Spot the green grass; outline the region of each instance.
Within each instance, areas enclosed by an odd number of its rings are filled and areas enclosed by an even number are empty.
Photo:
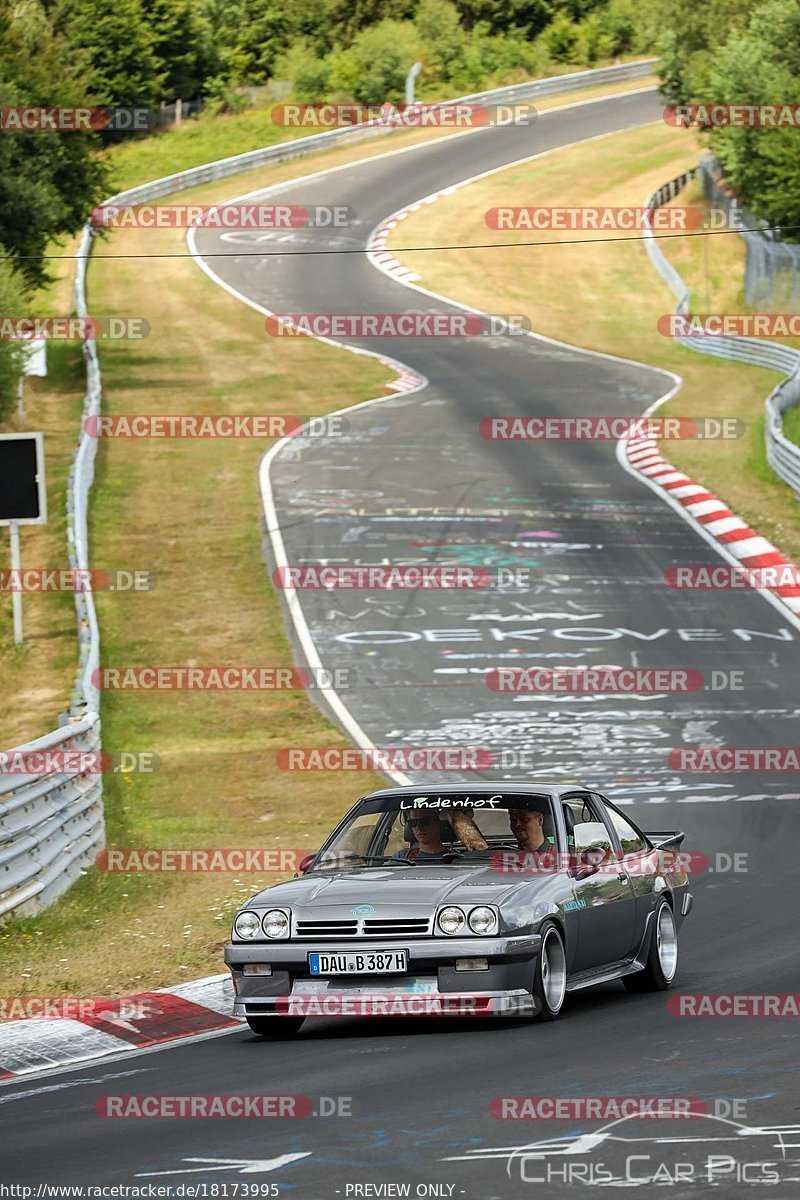
[[[209,162],[308,135],[309,131],[284,127],[271,122],[271,106],[228,115],[204,116],[187,120],[178,128],[170,127],[148,136],[122,143],[110,150],[108,156],[113,170],[112,183],[115,191],[122,191],[147,181]]]
[[[800,445],[800,407],[794,407],[783,414],[783,432],[788,439],[799,445]]]

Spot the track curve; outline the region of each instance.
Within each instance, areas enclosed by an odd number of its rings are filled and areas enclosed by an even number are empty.
[[[495,768],[493,778],[528,773],[576,775],[627,804],[645,828],[685,828],[691,850],[749,854],[747,872],[695,879],[696,910],[684,928],[678,991],[791,992],[797,969],[785,949],[795,941],[794,859],[798,795],[772,776],[722,777],[701,785],[668,769],[665,748],[695,744],[791,746],[800,680],[797,630],[757,594],[671,593],[660,580],[671,564],[708,561],[710,552],[688,525],[617,465],[613,443],[549,443],[547,450],[481,440],[477,424],[491,415],[637,415],[675,385],[663,372],[536,339],[490,338],[464,342],[358,340],[352,345],[400,359],[429,382],[419,391],[353,410],[348,439],[299,442],[270,462],[271,487],[288,560],[379,561],[470,561],[536,568],[531,593],[402,595],[397,599],[341,593],[335,603],[307,592],[302,612],[323,665],[354,667],[358,682],[342,699],[355,724],[377,745],[464,744],[529,753],[531,769]],[[500,1025],[463,1029],[458,1023],[308,1022],[296,1041],[269,1045],[241,1033],[71,1072],[46,1081],[3,1088],[5,1172],[9,1180],[53,1180],[57,1160],[59,1182],[271,1182],[304,1198],[345,1196],[347,1184],[440,1183],[456,1197],[511,1196],[547,1166],[505,1168],[514,1146],[598,1129],[598,1122],[512,1123],[492,1120],[487,1106],[497,1095],[669,1095],[746,1099],[750,1125],[787,1124],[797,1103],[788,1022],[678,1020],[668,1014],[664,995],[632,997],[611,985],[571,999],[565,1018],[555,1026]],[[658,96],[650,93],[617,97],[543,114],[537,126],[486,130],[349,165],[278,189],[290,203],[351,204],[361,223],[345,243],[315,232],[314,246],[365,245],[368,233],[397,208],[481,171],[659,118]],[[364,256],[238,258],[237,245],[205,230],[196,237],[197,252],[217,255],[206,268],[249,303],[278,312],[390,312],[420,307],[400,283],[374,271]],[[485,668],[515,661],[686,667],[744,673],[745,690],[631,701],[507,698],[486,689]],[[270,1092],[354,1096],[356,1117],[284,1122],[116,1121],[97,1118],[91,1101],[107,1092]],[[636,1128],[633,1138],[688,1136],[691,1144],[656,1148],[665,1162],[729,1149],[722,1123],[703,1121],[685,1130]],[[624,1171],[625,1145],[601,1141],[587,1159]],[[549,1196],[570,1195],[570,1184],[554,1175],[536,1185]],[[673,1183],[676,1198],[706,1191],[702,1176]],[[263,1162],[240,1181],[241,1161]],[[263,1164],[282,1155],[303,1156],[274,1166]],[[758,1140],[747,1157],[766,1157]],[[650,1141],[634,1152],[657,1154]]]

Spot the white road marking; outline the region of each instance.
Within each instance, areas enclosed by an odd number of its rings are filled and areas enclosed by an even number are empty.
[[[0,1105],[34,1096],[61,1091],[66,1089],[95,1084],[104,1083],[110,1080],[122,1078],[153,1070],[156,1068],[139,1068],[132,1070],[108,1073],[103,1075],[90,1077],[83,1079],[33,1088],[0,1097]]]
[[[255,1160],[237,1159],[204,1158],[192,1157],[183,1159],[184,1162],[203,1164],[201,1166],[165,1171],[139,1173],[134,1177],[142,1178],[181,1175],[211,1171],[234,1170],[240,1174],[268,1173],[293,1162],[310,1156],[313,1151],[286,1154],[270,1159]]]

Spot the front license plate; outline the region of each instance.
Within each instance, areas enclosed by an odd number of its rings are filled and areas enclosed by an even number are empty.
[[[310,953],[308,957],[310,974],[314,976],[329,975],[352,975],[403,973],[407,971],[407,950],[371,950],[362,952],[330,953]]]

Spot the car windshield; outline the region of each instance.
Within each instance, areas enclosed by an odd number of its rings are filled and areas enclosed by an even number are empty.
[[[554,841],[554,831],[551,799],[545,794],[467,792],[388,794],[366,798],[356,805],[341,828],[331,837],[318,854],[313,871],[395,866],[399,867],[472,862],[478,864],[500,848],[545,849]]]

